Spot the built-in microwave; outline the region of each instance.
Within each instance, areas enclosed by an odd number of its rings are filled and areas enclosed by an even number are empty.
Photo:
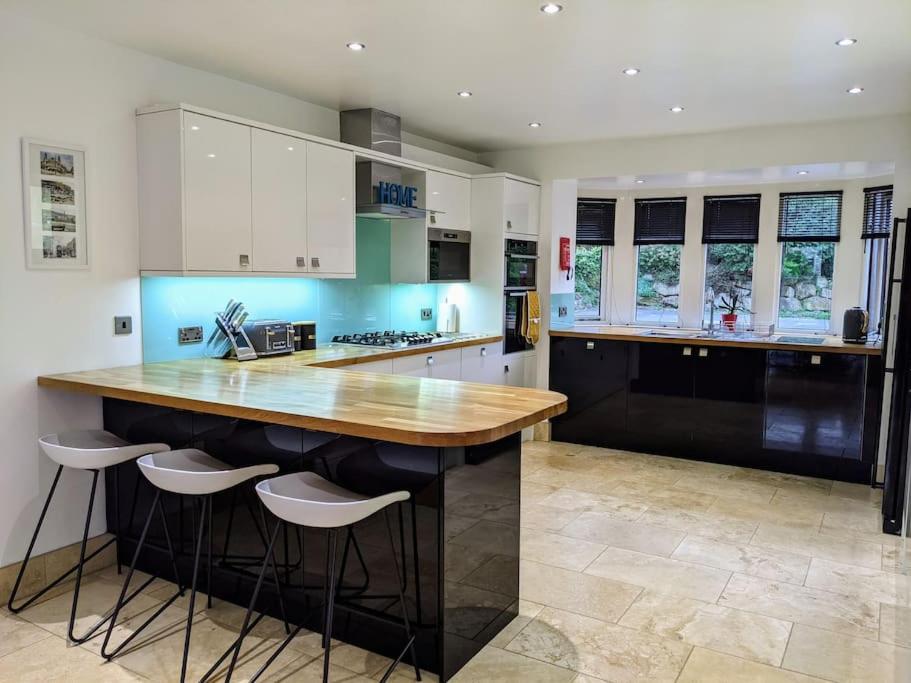
[[[466,282],[470,280],[470,265],[471,235],[470,231],[429,228],[428,233],[428,281],[432,283],[459,282]]]
[[[505,291],[522,291],[536,288],[538,261],[538,244],[535,240],[515,239],[505,239],[505,264],[504,287]]]

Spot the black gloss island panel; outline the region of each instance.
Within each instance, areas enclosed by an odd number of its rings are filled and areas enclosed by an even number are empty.
[[[285,473],[310,469],[346,488],[371,496],[404,489],[412,494],[411,500],[390,509],[396,555],[403,570],[404,590],[414,630],[420,666],[447,680],[518,614],[520,432],[482,446],[454,447],[412,446],[107,398],[103,399],[104,428],[131,442],[162,441],[174,448],[196,447],[233,466],[274,463]],[[382,513],[353,526],[351,535],[342,534],[339,542],[342,579],[332,634],[334,638],[395,658],[402,646],[395,577]],[[211,588],[201,577],[201,590],[246,608],[254,588],[266,542],[259,505],[251,484],[214,497]],[[321,602],[326,565],[326,531],[288,527],[280,532],[277,559],[288,620],[322,632]],[[120,559],[129,565],[155,492],[132,462],[122,465],[116,480],[110,467],[106,475],[108,528],[121,530]],[[192,572],[196,505],[192,499],[166,495],[164,501],[170,531],[178,550],[178,570],[186,582]],[[154,547],[144,550],[136,568],[170,579],[172,575],[162,529],[151,527]],[[266,583],[259,605],[274,617],[281,617],[273,589]]]
[[[551,336],[550,388],[568,396],[568,412],[552,419],[552,439],[868,484],[872,481],[879,429],[882,370],[880,355],[748,348],[670,344]]]

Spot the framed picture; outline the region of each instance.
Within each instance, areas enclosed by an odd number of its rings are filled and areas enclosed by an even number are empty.
[[[82,148],[30,139],[22,139],[22,161],[26,262],[27,268],[50,269],[85,269],[89,268],[88,235],[86,216],[86,191],[85,152]]]

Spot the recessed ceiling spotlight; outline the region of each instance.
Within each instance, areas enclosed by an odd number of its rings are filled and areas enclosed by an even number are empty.
[[[808,175],[809,173],[809,171],[805,170],[798,170],[797,173],[797,175]]]
[[[670,108],[670,112],[675,113],[680,113],[684,111],[684,107],[683,107],[679,105],[675,105]]]
[[[356,52],[366,50],[366,45],[362,43],[358,42],[350,42],[345,45],[348,49]]]
[[[563,6],[556,3],[549,2],[544,4],[540,7],[540,11],[548,15],[555,15],[563,10]]]
[[[635,182],[637,184],[643,184],[645,181],[642,179],[636,179]]]
[[[634,67],[631,67],[623,69],[623,73],[628,76],[634,76],[639,74],[640,73],[640,69]]]
[[[294,151],[294,147],[292,146],[288,146],[287,149],[289,151]]]
[[[845,37],[835,42],[835,45],[843,47],[855,45],[858,42],[856,38]]]
[[[848,94],[856,95],[861,94],[864,90],[864,88],[859,86],[850,87],[847,91]]]
[[[532,128],[538,128],[542,127],[542,123],[540,122],[531,122],[527,125]]]
[[[206,157],[211,158],[215,158],[216,156],[216,154],[212,153],[210,153],[206,155],[208,156]]]
[[[462,90],[457,93],[459,97],[466,98],[468,98],[472,96],[472,91]]]

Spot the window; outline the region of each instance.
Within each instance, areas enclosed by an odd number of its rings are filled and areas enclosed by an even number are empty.
[[[865,263],[866,275],[864,283],[864,303],[869,314],[870,332],[881,332],[884,312],[886,287],[888,276],[889,246],[889,237],[891,233],[892,215],[892,186],[865,188],[863,224],[861,236],[865,243]]]
[[[577,204],[576,244],[575,253],[575,289],[574,306],[576,319],[600,320],[606,317],[603,302],[607,248],[614,243],[616,199],[580,199]]]
[[[825,332],[830,329],[835,246],[840,237],[842,192],[830,192],[781,193],[779,203],[779,220],[778,241],[782,243],[778,325],[781,329]]]
[[[679,322],[678,305],[680,286],[680,260],[685,231],[686,199],[687,198],[636,199],[635,205],[634,244],[638,246],[636,293],[636,321],[650,324],[675,325]]]
[[[703,325],[719,325],[723,314],[738,315],[737,320],[729,319],[730,328],[738,322],[751,323],[754,248],[758,241],[759,225],[760,194],[747,195],[708,196],[704,197],[703,231],[702,240],[706,247]]]

